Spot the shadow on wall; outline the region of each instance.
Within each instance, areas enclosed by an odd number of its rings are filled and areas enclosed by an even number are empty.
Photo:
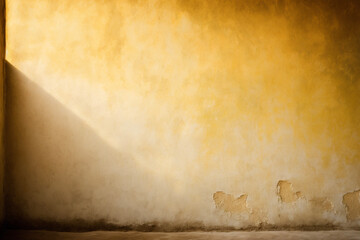
[[[37,228],[76,230],[115,228],[116,224],[108,224],[111,211],[116,211],[117,215],[129,218],[133,215],[139,214],[135,206],[128,204],[134,198],[139,198],[141,193],[133,190],[128,176],[145,176],[135,165],[130,156],[125,156],[108,145],[85,123],[51,96],[29,79],[10,63],[6,62],[7,85],[6,108],[6,131],[5,135],[6,149],[6,187],[5,191],[6,215],[6,227]],[[119,195],[122,190],[124,194]],[[123,169],[127,171],[118,171]]]
[[[183,230],[202,229],[200,224],[161,226],[152,223],[154,208],[162,213],[167,206],[159,206],[157,197],[167,200],[176,198],[165,191],[160,193],[155,190],[171,189],[171,187],[162,188],[159,182],[165,182],[143,169],[129,154],[124,154],[110,146],[89,126],[71,111],[28,78],[12,65],[6,61],[6,82],[7,86],[5,140],[6,145],[5,208],[5,219],[8,228],[44,228],[50,230],[94,230],[98,229],[111,230]],[[259,224],[267,223],[261,209],[252,209],[247,206],[247,193],[237,198],[223,192],[216,192],[213,196],[215,207],[227,213],[243,214],[248,213],[252,221]],[[282,204],[291,204],[287,207],[293,207],[293,203],[303,198],[301,192],[293,190],[291,183],[286,181],[278,181],[278,194]],[[357,220],[360,215],[359,191],[344,195],[343,203],[347,210],[348,220]],[[311,210],[327,214],[333,210],[333,203],[321,196],[321,198],[309,199]],[[167,211],[164,215],[170,215]]]

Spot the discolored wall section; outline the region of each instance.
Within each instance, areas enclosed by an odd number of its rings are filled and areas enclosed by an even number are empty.
[[[6,216],[9,223],[16,226],[34,223],[41,225],[76,223],[80,218],[83,225],[99,222],[121,226],[153,224],[171,227],[244,228],[255,226],[360,226],[358,214],[347,212],[358,208],[360,201],[356,191],[360,189],[360,5],[358,1],[165,1],[8,0],[6,14],[7,65],[6,158]]]

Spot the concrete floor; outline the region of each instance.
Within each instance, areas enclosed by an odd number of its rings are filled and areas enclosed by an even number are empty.
[[[11,230],[3,232],[0,239],[7,240],[76,240],[94,239],[103,240],[135,239],[142,240],[166,239],[181,240],[185,239],[208,240],[249,239],[260,240],[265,239],[278,240],[289,239],[293,240],[306,239],[312,240],[316,239],[333,240],[338,240],[342,239],[347,240],[356,239],[360,239],[360,231],[275,231],[253,232],[174,232],[170,233],[158,232],[127,232],[105,231],[99,231],[78,233],[43,231],[24,231]]]

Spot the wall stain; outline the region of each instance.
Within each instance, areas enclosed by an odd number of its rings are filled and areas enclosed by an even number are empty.
[[[349,221],[353,221],[359,219],[360,217],[360,189],[353,192],[346,193],[343,197],[343,199],[342,203],[346,206],[347,218]]]
[[[237,214],[241,213],[248,212],[250,211],[248,207],[247,206],[247,199],[248,195],[244,194],[236,198],[232,195],[231,194],[227,194],[221,191],[217,191],[217,192],[213,194],[213,199],[217,208],[223,210],[224,212],[228,212],[233,214]]]
[[[258,226],[262,224],[266,223],[267,217],[266,219],[266,215],[261,209],[249,207],[247,202],[248,196],[247,194],[240,195],[239,197],[235,198],[233,195],[225,193],[221,191],[218,191],[213,194],[213,198],[216,208],[221,210],[227,213],[230,213],[232,217],[233,216],[245,214],[248,216],[248,220],[254,224],[254,226]]]
[[[322,211],[326,211],[329,212],[333,210],[334,206],[333,204],[328,198],[324,197],[320,197],[318,198],[314,198],[310,200],[309,201],[313,208],[318,209]]]
[[[284,180],[280,180],[277,185],[277,193],[282,203],[291,203],[296,202],[299,198],[303,198],[303,194],[299,191],[294,192],[292,185],[293,184],[288,181]]]

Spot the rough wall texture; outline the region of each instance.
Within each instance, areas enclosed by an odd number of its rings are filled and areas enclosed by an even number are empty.
[[[360,1],[195,1],[8,0],[7,5],[7,102],[7,216],[9,223],[20,224],[30,221],[68,223],[78,219],[88,222],[101,220],[118,226],[154,223],[168,226],[243,227],[264,225],[285,226],[318,225],[359,226],[359,198],[356,192],[360,187]]]

